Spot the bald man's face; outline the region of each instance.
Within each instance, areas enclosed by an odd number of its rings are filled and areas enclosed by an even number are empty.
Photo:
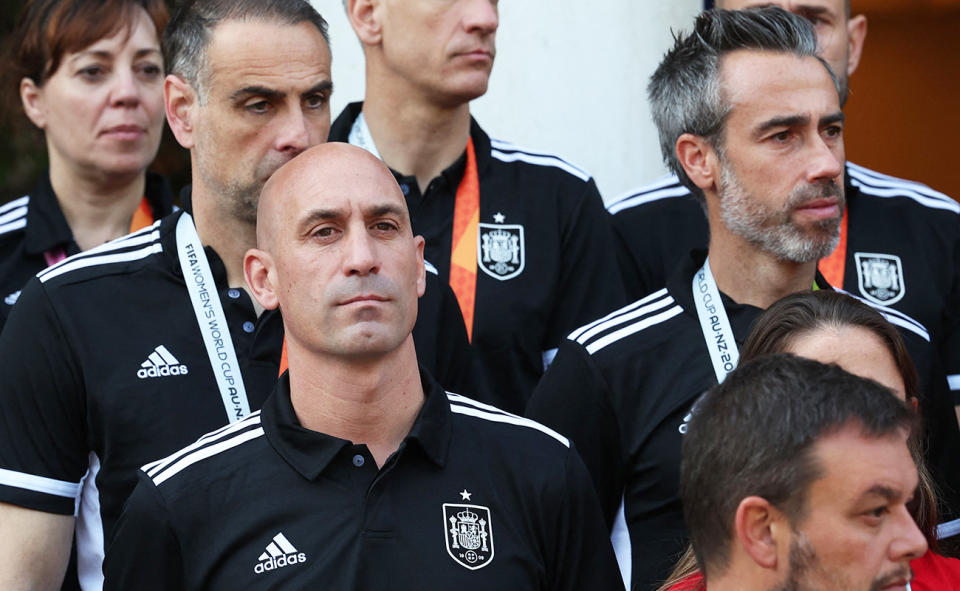
[[[259,214],[259,247],[270,253],[273,266],[271,282],[281,308],[290,346],[295,344],[316,354],[357,357],[371,357],[394,351],[409,337],[417,316],[417,301],[424,289],[423,238],[413,235],[405,201],[392,175],[378,160],[354,147],[330,144],[316,148],[290,163],[291,170],[280,170],[264,191]]]

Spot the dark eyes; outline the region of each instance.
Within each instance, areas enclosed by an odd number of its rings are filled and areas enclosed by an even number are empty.
[[[304,99],[304,102],[307,107],[311,109],[315,109],[323,107],[327,103],[329,96],[323,93],[317,93],[306,96]]]
[[[97,64],[84,67],[77,71],[77,75],[88,82],[100,82],[106,80],[111,72],[111,70],[108,66]],[[145,63],[134,66],[134,72],[137,77],[143,80],[148,81],[154,80],[162,76],[163,72],[163,68],[159,65],[155,63]]]

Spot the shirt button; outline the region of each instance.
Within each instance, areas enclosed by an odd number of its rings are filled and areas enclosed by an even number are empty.
[[[255,327],[254,323],[250,321],[247,321],[243,323],[242,328],[246,333],[253,333],[255,329]]]
[[[358,454],[352,458],[352,463],[358,468],[363,466],[365,462],[365,458],[362,455]]]
[[[240,291],[237,289],[232,288],[228,290],[227,294],[229,298],[234,299],[238,299],[240,296]]]
[[[401,191],[404,196],[408,195],[410,188],[408,184],[406,183],[401,183],[400,186]]]

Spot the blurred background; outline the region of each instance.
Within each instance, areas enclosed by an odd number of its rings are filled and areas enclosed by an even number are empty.
[[[702,0],[609,0],[600,5],[572,0],[504,0],[499,3],[498,57],[487,95],[473,102],[473,114],[492,136],[528,147],[557,153],[593,174],[607,201],[664,173],[645,97],[646,80],[671,42],[670,29],[684,29],[703,4]],[[955,198],[960,197],[960,168],[954,150],[960,131],[960,0],[853,0],[853,11],[868,16],[868,34],[862,62],[851,83],[852,92],[847,108],[847,155],[850,160],[886,173],[923,182]],[[0,204],[29,192],[46,165],[42,136],[8,100],[0,117]],[[346,103],[363,97],[363,56],[346,19],[341,0],[311,0],[330,23],[335,88],[331,113],[335,117]],[[168,176],[176,189],[189,182],[189,160],[167,129],[154,170]],[[0,13],[0,35],[5,42],[24,0],[4,0]]]

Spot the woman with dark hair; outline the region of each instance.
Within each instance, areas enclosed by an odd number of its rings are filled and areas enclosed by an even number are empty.
[[[848,295],[836,291],[822,290],[795,293],[775,302],[756,321],[741,351],[740,364],[762,356],[779,353],[790,353],[829,364],[835,364],[851,373],[877,381],[917,408],[917,372],[897,329],[873,308]],[[911,510],[919,528],[927,540],[929,549],[923,557],[912,562],[914,577],[910,584],[913,591],[940,591],[948,589],[960,589],[960,560],[936,554],[938,513],[935,488],[922,460],[919,438],[915,437],[910,447],[919,473],[919,482]],[[688,547],[669,578],[657,591],[699,591],[707,589],[692,549]]]
[[[12,100],[15,94],[25,115],[44,135],[50,167],[30,194],[0,205],[0,327],[23,286],[31,276],[60,260],[143,227],[172,211],[172,198],[166,181],[146,170],[158,151],[164,119],[163,92],[164,68],[158,39],[169,15],[162,0],[29,0],[22,10],[15,30],[8,41],[4,71],[5,90]]]

